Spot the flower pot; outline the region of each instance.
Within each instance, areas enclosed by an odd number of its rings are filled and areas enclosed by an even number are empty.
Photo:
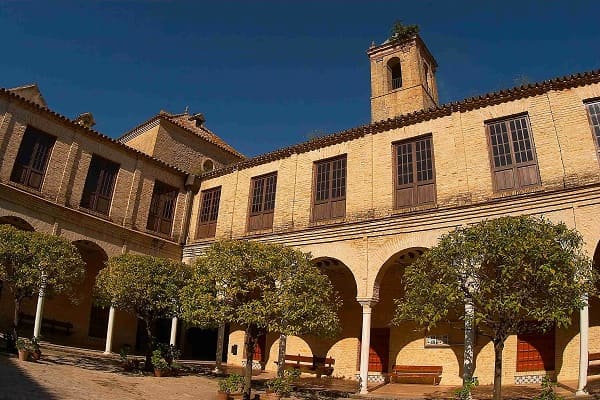
[[[274,392],[267,391],[264,395],[261,395],[261,400],[279,400],[283,397],[279,394]]]
[[[241,392],[237,392],[235,393],[229,393],[228,399],[231,400],[243,400],[243,394]]]
[[[155,367],[154,372],[155,377],[164,377],[168,376],[168,370],[156,369]]]
[[[30,356],[32,360],[37,361],[41,358],[41,351],[37,350],[37,351],[32,352]]]
[[[30,354],[28,350],[20,349],[18,351],[19,360],[22,361],[28,361],[29,359]]]
[[[217,391],[216,400],[229,400],[229,396],[228,393],[219,391]]]

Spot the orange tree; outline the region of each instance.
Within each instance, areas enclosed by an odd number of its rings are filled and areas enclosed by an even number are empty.
[[[495,355],[493,399],[501,399],[502,353],[506,339],[511,335],[545,330],[569,325],[574,311],[585,306],[584,294],[594,294],[596,277],[591,268],[591,262],[582,250],[583,240],[578,232],[568,228],[563,223],[555,224],[543,218],[520,216],[483,221],[468,227],[459,228],[441,237],[438,244],[406,268],[404,276],[405,294],[403,298],[396,300],[395,324],[409,319],[429,329],[447,318],[450,312],[454,315],[462,315],[466,301],[474,306],[473,322],[477,327],[480,334],[490,337],[493,343]]]
[[[285,246],[251,241],[226,240],[214,243],[205,253],[195,261],[193,278],[182,292],[181,300],[184,319],[193,324],[205,327],[214,327],[228,323],[242,327],[246,333],[245,348],[246,357],[244,399],[250,399],[252,365],[252,358],[259,335],[264,332],[273,332],[291,335],[313,334],[318,335],[334,335],[339,329],[337,310],[340,303],[327,276],[320,272],[312,262],[309,254]]]

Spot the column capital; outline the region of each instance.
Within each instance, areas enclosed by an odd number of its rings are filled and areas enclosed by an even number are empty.
[[[378,302],[379,299],[377,298],[361,298],[357,297],[356,301],[360,303],[363,308],[371,308],[375,306]]]

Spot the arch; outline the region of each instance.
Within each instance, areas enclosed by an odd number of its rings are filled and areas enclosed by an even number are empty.
[[[389,86],[389,90],[393,90],[398,89],[402,87],[402,70],[400,60],[398,57],[393,57],[387,62],[388,76]]]
[[[313,262],[323,259],[335,259],[346,267],[351,274],[353,280],[358,292],[362,295],[364,291],[364,281],[361,281],[359,277],[361,272],[360,263],[361,258],[364,258],[363,254],[357,253],[356,249],[344,243],[337,243],[334,245],[308,246],[299,248],[303,251],[311,253]]]
[[[208,172],[213,170],[214,168],[214,163],[211,159],[207,158],[208,159],[205,159],[202,165],[202,171],[204,172]]]
[[[373,290],[373,297],[378,298],[379,296],[380,286],[383,279],[390,268],[399,267],[403,271],[405,267],[411,264],[428,249],[424,247],[412,247],[400,251],[391,256],[381,267],[376,275]]]
[[[348,266],[336,258],[328,257],[323,256],[312,260],[313,263],[323,272],[327,275],[335,286],[336,282],[345,282],[341,287],[336,287],[340,291],[342,290],[354,298],[356,298],[358,290],[357,284],[354,275]],[[347,284],[348,280],[351,280],[352,284]]]
[[[88,240],[83,239],[79,240],[72,241],[72,243],[78,250],[83,257],[91,256],[100,257],[103,262],[107,260],[108,256],[104,249],[94,242]]]
[[[35,231],[35,230],[31,224],[30,224],[25,220],[19,217],[13,216],[2,216],[4,217],[0,217],[0,225],[5,224],[7,224],[19,229],[26,231]]]

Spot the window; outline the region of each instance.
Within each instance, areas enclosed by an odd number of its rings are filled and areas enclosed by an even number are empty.
[[[277,172],[263,176],[252,178],[251,185],[250,212],[249,211],[248,229],[249,231],[265,229],[270,229],[273,225],[273,219],[275,204],[275,199],[277,179]]]
[[[108,215],[112,197],[114,185],[119,168],[119,165],[113,162],[96,155],[93,155],[90,163],[81,201],[81,207],[103,214]]]
[[[216,225],[218,217],[219,204],[221,191],[221,187],[202,191],[202,202],[200,208],[200,214],[196,237],[199,238],[207,238],[214,237],[216,232]]]
[[[591,102],[586,104],[586,109],[587,107],[590,122],[593,132],[595,140],[599,161],[600,159],[600,101]]]
[[[10,180],[17,183],[39,190],[41,189],[42,184],[51,151],[55,142],[55,137],[51,136],[32,127],[27,127],[22,140],[12,172]]]
[[[390,81],[389,90],[399,89],[402,85],[402,76],[400,60],[396,56],[388,61],[387,65],[388,69],[389,83]]]
[[[528,116],[524,115],[513,118],[492,122],[486,124],[492,156],[492,172],[495,191],[518,189],[539,185],[540,181],[538,168],[532,134],[529,122]]]
[[[435,178],[432,148],[432,136],[427,136],[394,144],[395,178],[395,208],[401,208],[434,203],[436,197]]]
[[[345,213],[346,185],[346,156],[321,161],[315,163],[314,172],[314,180],[315,184],[314,193],[313,220],[316,221],[344,217]]]
[[[155,181],[147,224],[147,229],[156,232],[168,235],[170,235],[173,221],[174,213],[177,197],[179,190],[176,188],[163,183],[159,181]]]

